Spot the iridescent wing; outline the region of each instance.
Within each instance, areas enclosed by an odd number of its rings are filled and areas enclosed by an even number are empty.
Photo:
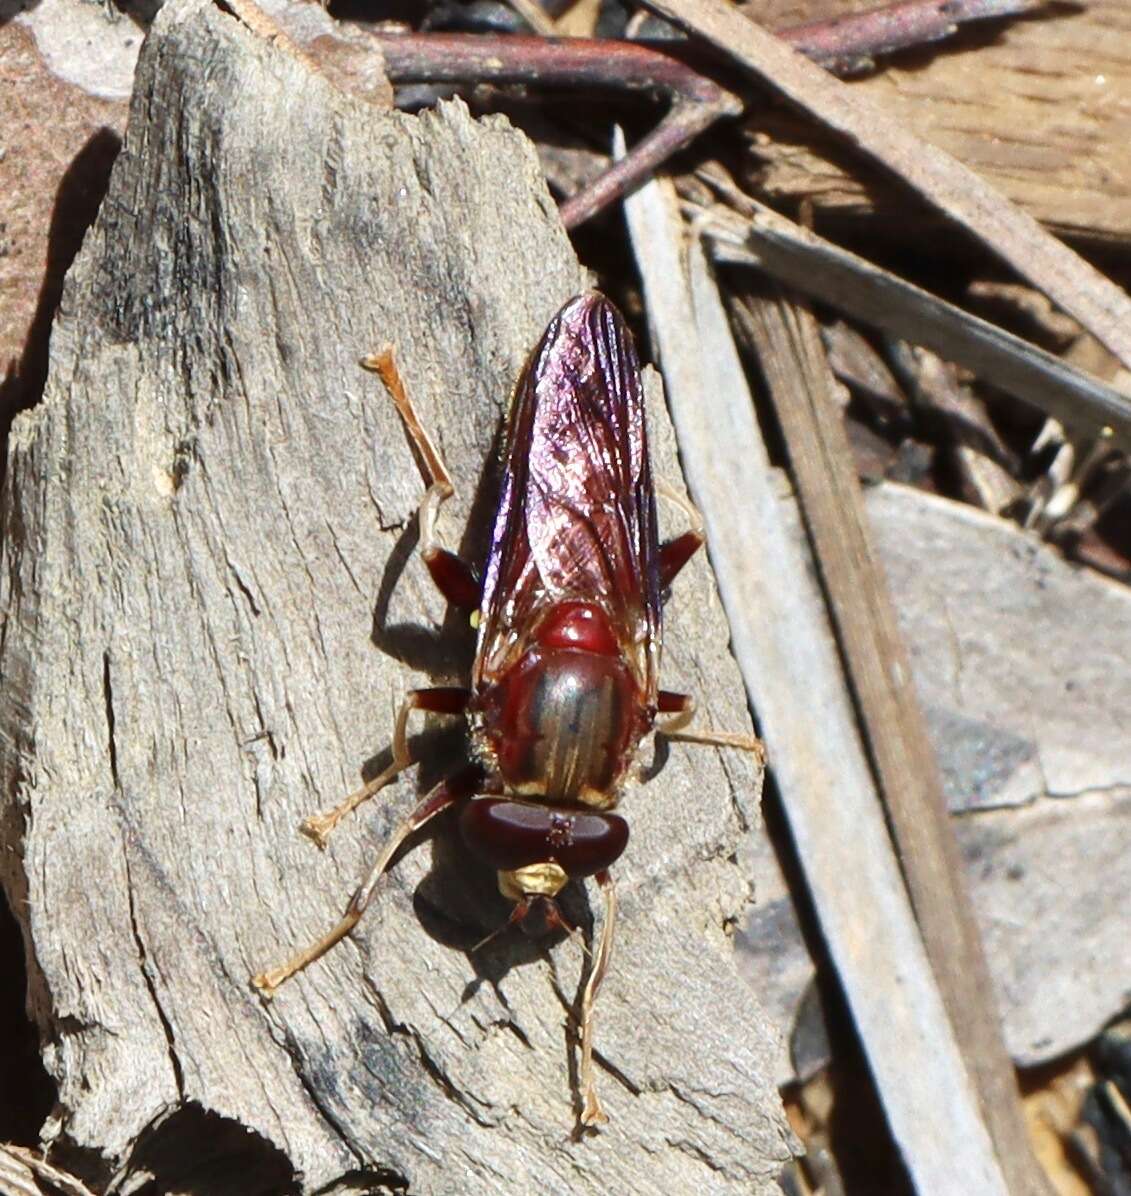
[[[648,451],[640,367],[630,333],[617,309],[601,295],[591,291],[568,302],[554,318],[532,356],[517,387],[511,413],[501,492],[485,571],[475,683],[494,681],[528,646],[542,617],[557,602],[578,599],[604,607],[647,703],[656,693],[661,619],[655,502]]]

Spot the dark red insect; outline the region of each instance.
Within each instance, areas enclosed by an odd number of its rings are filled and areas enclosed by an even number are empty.
[[[497,870],[500,890],[516,904],[512,919],[534,933],[565,924],[554,900],[570,880],[594,876],[605,895],[604,924],[581,1001],[581,1121],[588,1125],[605,1119],[596,1096],[592,1055],[593,1008],[611,953],[616,902],[609,870],[628,843],[628,824],[614,812],[642,741],[663,712],[673,716],[662,730],[668,735],[747,748],[757,743],[745,736],[679,733],[692,711],[689,697],[658,689],[661,648],[661,595],[704,539],[693,507],[677,499],[696,519],[695,527],[662,546],[659,542],[639,364],[630,333],[615,306],[594,291],[573,299],[554,317],[519,380],[510,416],[501,492],[481,584],[461,559],[440,546],[434,533],[438,508],[453,493],[449,476],[411,406],[388,352],[366,362],[386,383],[431,477],[420,511],[421,555],[449,603],[478,611],[478,645],[469,688],[426,688],[410,692],[397,719],[392,765],[330,813],[307,820],[303,829],[320,842],[340,819],[412,763],[406,737],[407,714],[414,709],[468,717],[474,761],[437,786],[400,826],[352,900],[343,919],[327,936],[280,968],[255,976],[254,984],[267,994],[330,948],[356,925],[379,878],[406,837],[445,808],[459,805],[459,830],[471,851]]]

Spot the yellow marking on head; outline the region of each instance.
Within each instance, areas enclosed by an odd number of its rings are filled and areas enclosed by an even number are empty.
[[[528,896],[554,897],[568,884],[568,877],[559,864],[552,862],[530,864],[517,869],[498,872],[498,886],[501,893],[511,901],[517,902]]]

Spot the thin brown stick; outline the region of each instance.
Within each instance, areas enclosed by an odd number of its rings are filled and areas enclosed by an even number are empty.
[[[465,82],[651,91],[670,97],[673,106],[663,120],[623,158],[562,204],[561,213],[566,228],[573,229],[625,194],[722,117],[739,114],[747,102],[702,71],[711,69],[699,47],[670,42],[515,36],[499,38],[451,34],[375,34],[390,82]],[[1045,0],[909,0],[900,4],[780,31],[780,36],[800,52],[831,70],[856,69],[876,55],[942,39],[953,33],[960,22],[1007,16],[1039,5]]]
[[[740,322],[756,347],[786,443],[793,477],[822,578],[913,907],[957,1039],[979,1095],[982,1111],[1011,1194],[1047,1194],[1048,1184],[1030,1148],[1011,1062],[1005,1048],[991,979],[949,818],[938,768],[915,691],[909,659],[886,583],[874,552],[849,444],[833,395],[834,382],[824,355],[816,320],[802,304],[787,299],[775,289],[771,298],[755,298],[740,307]]]
[[[841,17],[775,31],[777,35],[807,57],[836,73],[866,63],[878,55],[942,40],[954,34],[961,23],[1012,16],[1038,8],[1045,0],[909,0]]]
[[[679,98],[656,127],[632,147],[631,153],[615,162],[576,194],[563,202],[559,210],[564,226],[571,231],[632,190],[651,175],[657,168],[690,143],[729,110],[729,101],[705,102],[690,102]]]
[[[616,90],[653,90],[673,97],[679,95],[708,102],[727,91],[710,73],[725,65],[727,56],[705,53],[702,47],[669,40],[639,39],[548,38],[525,35],[495,37],[461,34],[372,32],[371,36],[382,52],[390,82],[461,82],[609,88]],[[775,34],[800,53],[833,71],[846,62],[856,66],[862,58],[935,42],[953,34],[961,24],[979,20],[1001,19],[1042,6],[1047,0],[910,0],[829,20],[775,30]]]
[[[560,206],[563,223],[572,230],[615,201],[724,115],[736,115],[743,108],[743,100],[678,57],[669,46],[612,40],[573,38],[558,41],[531,37],[488,38],[462,35],[376,35],[391,82],[466,82],[595,88],[652,92],[671,97],[671,109],[653,130],[634,146],[630,155],[609,167]]]
[[[678,96],[708,102],[731,93],[687,61],[688,50],[679,43],[580,38],[552,39],[521,35],[499,37],[459,34],[399,34],[373,33],[372,38],[382,52],[389,80],[395,84],[421,82],[481,83],[654,92],[674,98]]]
[[[861,91],[844,85],[797,53],[780,39],[751,22],[738,7],[723,0],[646,0],[647,6],[710,42],[833,132],[838,133],[921,194],[927,201],[963,226],[1079,322],[1131,369],[1131,299],[1120,289],[974,173],[941,150],[921,140],[908,125],[888,115]]]

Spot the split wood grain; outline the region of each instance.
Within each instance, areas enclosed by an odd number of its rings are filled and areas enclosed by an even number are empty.
[[[938,1196],[1011,1192],[995,1153],[904,889],[860,736],[823,599],[781,503],[725,314],[698,244],[685,245],[671,186],[655,182],[628,200],[629,221],[693,496],[701,507],[744,681],[767,745],[770,766],[826,943],[857,1027],[896,1143],[918,1191]]]
[[[337,832],[323,855],[298,833],[300,818],[335,801],[386,760],[396,702],[410,686],[456,677],[468,660],[470,629],[446,611],[414,552],[421,477],[392,402],[357,360],[388,342],[455,479],[459,498],[440,520],[447,542],[476,555],[496,479],[491,464],[504,409],[522,362],[557,306],[586,285],[528,143],[499,118],[476,124],[458,102],[415,118],[362,102],[210,0],[169,0],[157,17],[141,57],[127,138],[102,209],[66,282],[44,401],[13,428],[0,560],[0,875],[29,945],[30,1003],[59,1102],[41,1135],[52,1156],[98,1187],[249,1195],[340,1190],[700,1193],[706,1166],[715,1193],[770,1193],[791,1144],[771,1077],[776,1033],[737,974],[727,928],[743,919],[751,886],[732,858],[758,824],[759,775],[745,760],[675,745],[661,773],[624,803],[634,836],[618,875],[622,900],[617,956],[598,1011],[597,1043],[610,1129],[578,1141],[568,1062],[582,957],[570,941],[550,947],[510,935],[472,951],[510,912],[488,871],[471,864],[448,825],[400,860],[355,935],[264,1005],[248,978],[331,925],[391,827],[460,754],[459,735],[429,725],[413,738],[423,757],[418,781],[406,779]],[[738,728],[741,689],[705,561],[680,580],[664,681],[708,694],[716,723]],[[657,471],[678,477],[670,431],[656,412]],[[565,913],[587,924],[588,901],[577,893]]]

